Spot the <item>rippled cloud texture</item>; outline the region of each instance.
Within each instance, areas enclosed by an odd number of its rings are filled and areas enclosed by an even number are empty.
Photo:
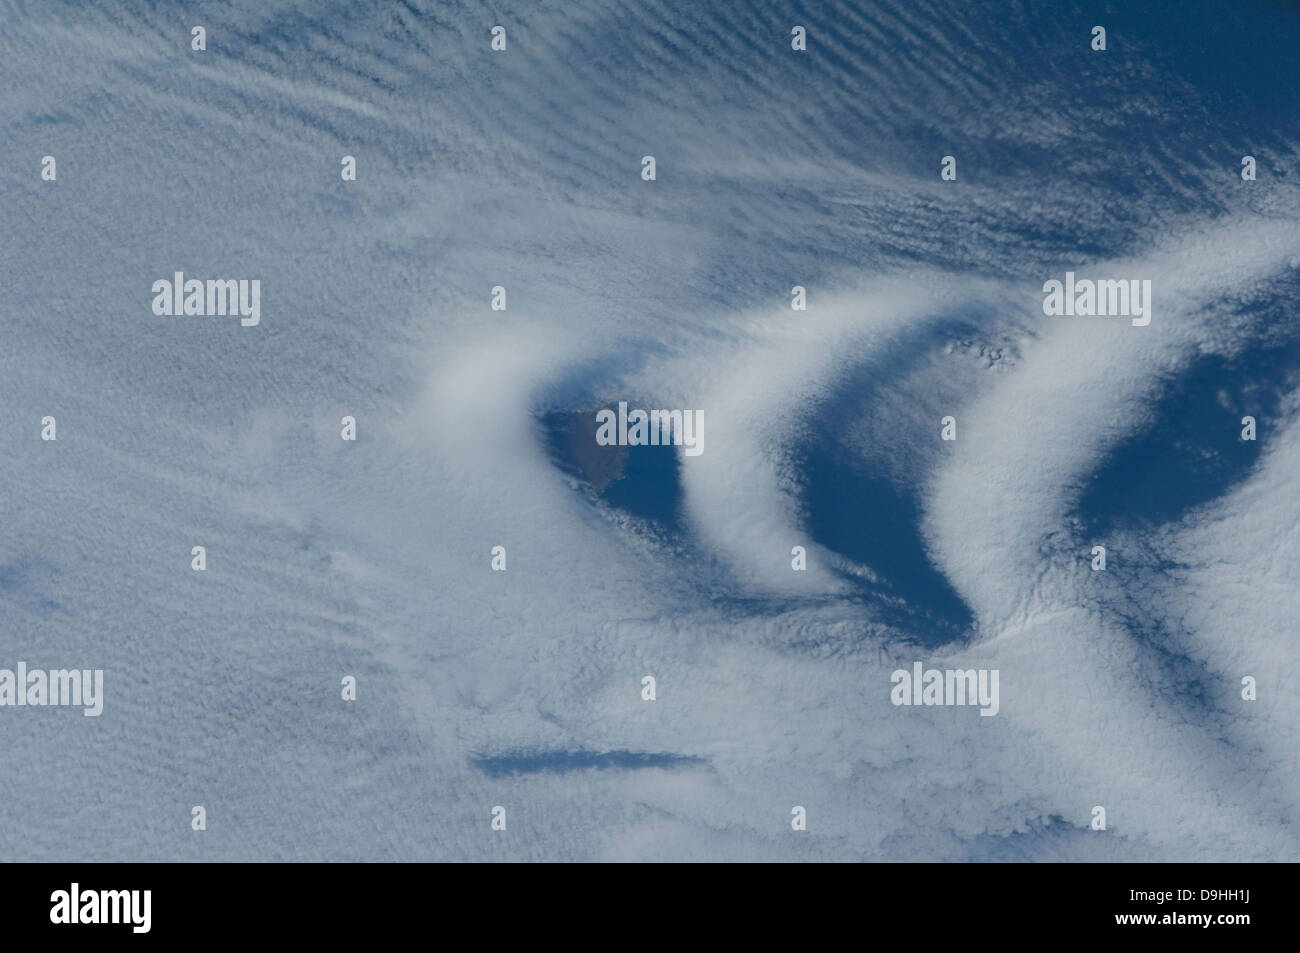
[[[247,3],[11,4],[0,15],[3,346],[0,350],[0,667],[104,669],[104,713],[0,707],[0,856],[36,860],[1293,860],[1300,845],[1300,495],[1300,110],[1300,11],[1285,3],[632,3]],[[706,422],[702,455],[647,448],[595,459],[584,420],[623,399],[634,407],[701,408]],[[891,705],[891,672],[914,664],[1000,671],[1000,711]],[[1152,321],[1043,314],[1043,283],[1066,273],[1152,281]],[[151,286],[175,274],[261,279],[260,320],[153,314]],[[206,807],[207,831],[191,831],[191,806]],[[357,418],[357,441],[340,440],[342,416]],[[57,418],[57,441],[40,440],[42,417]],[[489,827],[494,805],[508,809],[506,832]],[[339,697],[344,674],[357,677],[356,701]],[[940,179],[942,156],[957,158],[957,180]],[[191,570],[192,546],[206,546],[207,570]]]

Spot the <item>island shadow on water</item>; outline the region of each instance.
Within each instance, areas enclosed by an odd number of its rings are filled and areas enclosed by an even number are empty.
[[[553,462],[561,471],[588,484],[593,492],[607,504],[631,515],[651,522],[663,530],[676,533],[680,528],[682,498],[679,447],[600,445],[596,441],[596,412],[599,408],[594,406],[589,410],[567,412],[555,411],[539,416],[546,447]]]

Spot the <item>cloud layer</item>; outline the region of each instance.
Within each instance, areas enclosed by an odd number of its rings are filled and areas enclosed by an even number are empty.
[[[245,2],[197,12],[177,4],[40,5],[4,14],[1,157],[5,347],[0,350],[0,664],[105,669],[105,714],[0,708],[0,854],[23,859],[1042,860],[1283,860],[1296,856],[1299,512],[1293,486],[1300,448],[1296,113],[1277,89],[1295,87],[1296,12],[1260,2],[1237,6],[1213,69],[1200,59],[1201,15],[1088,6],[1068,11],[911,2],[713,9],[690,4],[371,5]],[[545,420],[624,399],[705,411],[706,451],[671,468],[680,511],[657,523],[619,506],[558,464]],[[1219,358],[1220,414],[1199,411],[1180,450],[1195,458],[1237,453],[1243,414],[1259,415],[1258,449],[1176,515],[1133,519],[1122,495],[1088,488],[1126,484],[1125,447],[1160,441],[1185,384]],[[1066,271],[1153,280],[1153,322],[1043,316],[1041,287]],[[1001,713],[891,705],[889,673],[913,663],[1001,670]],[[150,284],[174,273],[262,280],[262,322],[152,316]],[[1108,52],[1087,48],[1092,24],[1108,24]],[[489,50],[493,24],[507,25],[508,51]],[[338,439],[342,415],[358,419],[356,444]],[[57,157],[57,182],[39,180],[41,156]],[[507,806],[508,832],[489,829],[492,806]],[[808,27],[808,52],[790,50],[794,24]],[[1240,180],[1243,154],[1257,156],[1258,181]],[[190,571],[191,546],[207,547],[208,570]],[[207,27],[208,50],[189,50],[193,24]],[[339,699],[342,675],[357,676],[357,701]],[[207,807],[208,831],[189,830],[194,804]],[[807,807],[808,831],[791,831],[791,806]],[[790,310],[792,286],[808,288],[808,311]],[[1104,575],[1088,565],[1097,543],[1111,556]],[[1108,830],[1088,830],[1094,805],[1107,807]],[[807,548],[808,571],[790,571],[792,546]],[[43,416],[58,418],[58,441],[39,439]],[[339,178],[341,156],[357,157],[357,181]],[[492,286],[508,288],[508,310],[490,310]],[[959,179],[940,181],[940,157],[952,154]],[[944,415],[957,418],[958,440],[938,439]],[[657,180],[640,179],[641,156],[657,157]],[[489,569],[495,545],[507,547],[508,571]],[[1245,675],[1258,679],[1258,701],[1241,700]]]

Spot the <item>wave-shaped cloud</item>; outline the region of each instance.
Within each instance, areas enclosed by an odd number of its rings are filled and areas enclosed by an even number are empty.
[[[1164,524],[1086,520],[1079,503],[1116,450],[1157,424],[1150,410],[1206,356],[1295,345],[1295,307],[1280,290],[1296,270],[1295,116],[1275,90],[1291,88],[1293,13],[1248,3],[1216,74],[1145,10],[1108,12],[1112,49],[1094,57],[1078,18],[1014,6],[833,3],[808,12],[809,52],[790,50],[791,12],[776,3],[714,10],[683,3],[377,6],[248,1],[180,16],[166,5],[11,10],[0,44],[8,70],[0,207],[10,228],[0,378],[11,421],[0,460],[0,594],[10,655],[107,669],[103,717],[7,724],[6,760],[38,764],[53,747],[74,772],[0,772],[0,851],[34,858],[485,859],[1270,859],[1294,855],[1294,617],[1296,381],[1277,378],[1256,464]],[[671,482],[681,511],[665,526],[611,500],[549,446],[546,421],[622,399],[705,411],[705,453],[626,481]],[[262,324],[150,315],[150,281],[176,271],[262,278]],[[1153,323],[1043,316],[1041,285],[1068,270],[1153,280]],[[1002,670],[1001,712],[892,706],[889,673],[914,662]],[[190,804],[206,804],[212,825],[201,845],[187,828]],[[209,50],[190,52],[186,16],[206,21]],[[1235,439],[1235,413],[1205,426],[1206,439]],[[43,414],[59,416],[56,444],[32,437]],[[495,804],[509,807],[509,837],[487,828]],[[358,676],[357,703],[338,701],[341,674]],[[58,156],[57,184],[36,178],[43,154]],[[1105,575],[1087,565],[1095,543],[1113,554]],[[194,543],[210,552],[203,577],[187,568]],[[337,439],[343,414],[358,418],[356,445]],[[488,28],[508,27],[509,51],[490,51]],[[1108,807],[1110,830],[1087,830],[1093,805]],[[809,808],[806,837],[788,826],[794,804]],[[1260,161],[1255,183],[1237,174],[1247,150]],[[339,179],[341,156],[357,157],[357,181]],[[1259,679],[1257,703],[1238,694],[1243,675]],[[508,288],[508,311],[489,308],[492,286]],[[808,311],[790,310],[792,286],[808,289]],[[957,418],[958,440],[939,440],[942,416]],[[946,154],[958,158],[958,180],[938,178]],[[794,545],[807,547],[808,571],[790,569]],[[657,180],[639,178],[645,154],[657,156]],[[509,553],[506,573],[489,567],[495,545]]]

